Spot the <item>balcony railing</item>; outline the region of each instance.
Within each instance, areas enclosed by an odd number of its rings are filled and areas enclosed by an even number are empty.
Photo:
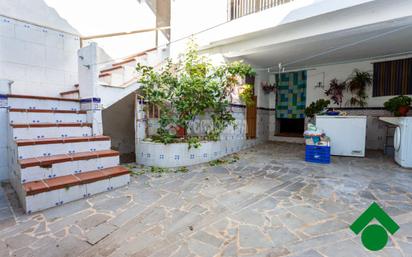
[[[295,1],[293,0],[229,0],[229,20],[231,20],[239,18],[243,16],[261,11],[267,9],[281,5],[291,2]]]

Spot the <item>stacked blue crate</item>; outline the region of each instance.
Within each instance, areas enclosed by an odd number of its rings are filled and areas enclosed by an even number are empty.
[[[305,160],[308,162],[318,163],[325,164],[329,164],[330,162],[330,146],[312,145],[306,145]]]

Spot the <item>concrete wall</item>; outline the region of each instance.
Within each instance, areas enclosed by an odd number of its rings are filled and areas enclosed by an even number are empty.
[[[12,93],[19,94],[38,95],[59,96],[60,92],[73,89],[73,85],[77,83],[77,51],[80,46],[79,36],[63,32],[0,16],[0,78],[9,79],[15,81],[12,87]]]
[[[135,155],[135,151],[134,110],[134,106],[135,94],[133,93],[127,96],[110,107],[110,108],[103,110],[102,114],[103,118],[103,128],[104,134],[111,137],[112,149],[120,151],[120,159],[122,163],[125,163],[134,161]]]

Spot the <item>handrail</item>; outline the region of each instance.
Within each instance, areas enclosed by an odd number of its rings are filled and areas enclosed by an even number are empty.
[[[142,29],[125,32],[117,32],[104,34],[100,34],[88,36],[83,36],[79,39],[83,40],[81,41],[86,40],[101,38],[104,38],[111,37],[128,35],[142,33],[154,31],[165,30],[170,29],[170,26],[163,26],[165,27],[161,27]]]
[[[228,0],[229,2],[229,20],[233,20],[241,17],[246,15],[262,11],[267,9],[285,4],[291,2],[295,1],[293,0]]]

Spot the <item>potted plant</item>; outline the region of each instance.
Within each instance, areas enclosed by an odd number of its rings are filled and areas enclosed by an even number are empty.
[[[336,79],[331,80],[329,84],[329,89],[325,91],[325,94],[330,97],[330,98],[333,102],[341,107],[343,99],[343,91],[345,90],[346,86],[346,81],[341,82],[339,81],[335,78]]]
[[[313,102],[307,107],[306,107],[304,112],[307,117],[312,118],[317,114],[321,113],[323,111],[329,106],[330,102],[329,100],[321,99],[320,99],[315,102]]]
[[[367,101],[365,100],[369,97],[366,93],[366,89],[372,84],[372,77],[370,73],[368,72],[363,72],[356,69],[355,69],[347,84],[348,89],[352,94],[353,95],[349,102],[352,106],[356,106],[357,105],[361,107],[363,107],[367,105]]]
[[[390,99],[384,103],[384,107],[389,111],[393,113],[394,115],[398,117],[402,116],[406,116],[407,114],[410,109],[411,101],[412,103],[412,98],[411,98],[407,96],[401,95]]]

